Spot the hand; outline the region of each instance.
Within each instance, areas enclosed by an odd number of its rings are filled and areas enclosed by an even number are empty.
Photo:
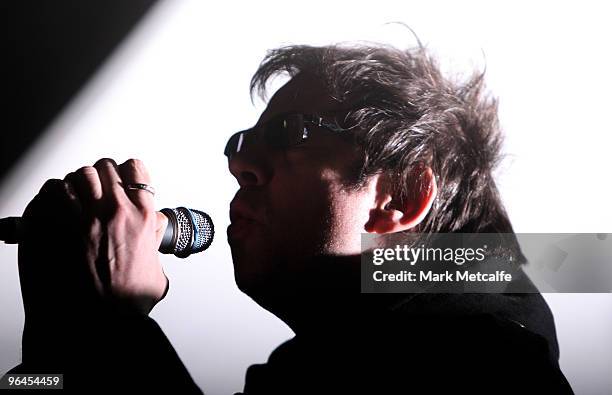
[[[150,184],[149,175],[144,165],[139,160],[129,160],[119,166],[111,159],[101,159],[92,167],[84,167],[66,176],[64,180],[49,180],[28,207],[23,216],[29,223],[29,229],[19,247],[20,276],[26,316],[61,310],[68,315],[102,306],[113,306],[123,311],[147,314],[165,295],[168,283],[159,260],[158,247],[167,224],[167,218],[154,210],[153,195],[145,190],[125,190],[124,186],[133,183]]]

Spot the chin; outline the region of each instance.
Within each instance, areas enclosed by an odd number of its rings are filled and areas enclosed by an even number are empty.
[[[237,286],[242,292],[250,296],[253,294],[258,292],[258,290],[265,289],[267,281],[265,276],[266,271],[261,268],[261,261],[256,262],[248,259],[241,259],[234,255],[234,278]]]
[[[269,299],[274,293],[269,291],[273,288],[266,285],[266,282],[262,279],[251,276],[239,275],[235,275],[235,281],[239,290],[261,306],[267,309],[269,308]]]
[[[250,281],[242,276],[235,275],[235,282],[239,290],[245,294],[250,296],[250,295],[253,291],[254,287],[252,281]]]

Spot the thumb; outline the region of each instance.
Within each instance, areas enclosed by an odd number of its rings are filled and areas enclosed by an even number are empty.
[[[168,225],[168,218],[162,213],[158,211],[157,213],[156,211],[156,238],[157,246],[159,246],[160,245],[167,227]]]

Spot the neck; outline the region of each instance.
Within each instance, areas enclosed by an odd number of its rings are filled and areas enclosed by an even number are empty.
[[[277,275],[264,290],[250,295],[257,303],[280,318],[297,334],[318,330],[322,321],[327,326],[329,322],[340,321],[359,312],[361,299],[360,286],[360,255],[355,256],[322,256],[314,258],[305,265],[299,265],[308,269],[290,274],[285,273]]]

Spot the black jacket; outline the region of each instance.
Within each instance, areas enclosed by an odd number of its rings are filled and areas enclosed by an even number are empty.
[[[374,295],[363,294],[356,299],[361,301],[321,315],[315,326],[281,345],[271,354],[267,363],[251,366],[246,373],[244,394],[340,394],[361,393],[384,394],[459,393],[532,393],[563,394],[572,392],[558,365],[558,349],[552,315],[540,294],[456,294]],[[201,393],[160,328],[150,317],[89,317],[86,325],[67,333],[53,335],[59,342],[54,346],[38,344],[36,337],[24,332],[24,362],[10,373],[26,373],[55,371],[64,373],[64,387],[76,393],[110,393],[118,390],[161,391],[176,394],[197,394]]]
[[[417,296],[379,295],[363,295],[379,301],[365,303],[368,307],[349,315],[339,312],[337,319],[323,316],[319,328],[303,334],[299,334],[276,349],[266,364],[251,366],[247,372],[244,394],[296,393],[373,393],[377,394],[464,393],[531,393],[564,394],[573,392],[558,366],[558,348],[552,315],[540,294],[422,294]]]

